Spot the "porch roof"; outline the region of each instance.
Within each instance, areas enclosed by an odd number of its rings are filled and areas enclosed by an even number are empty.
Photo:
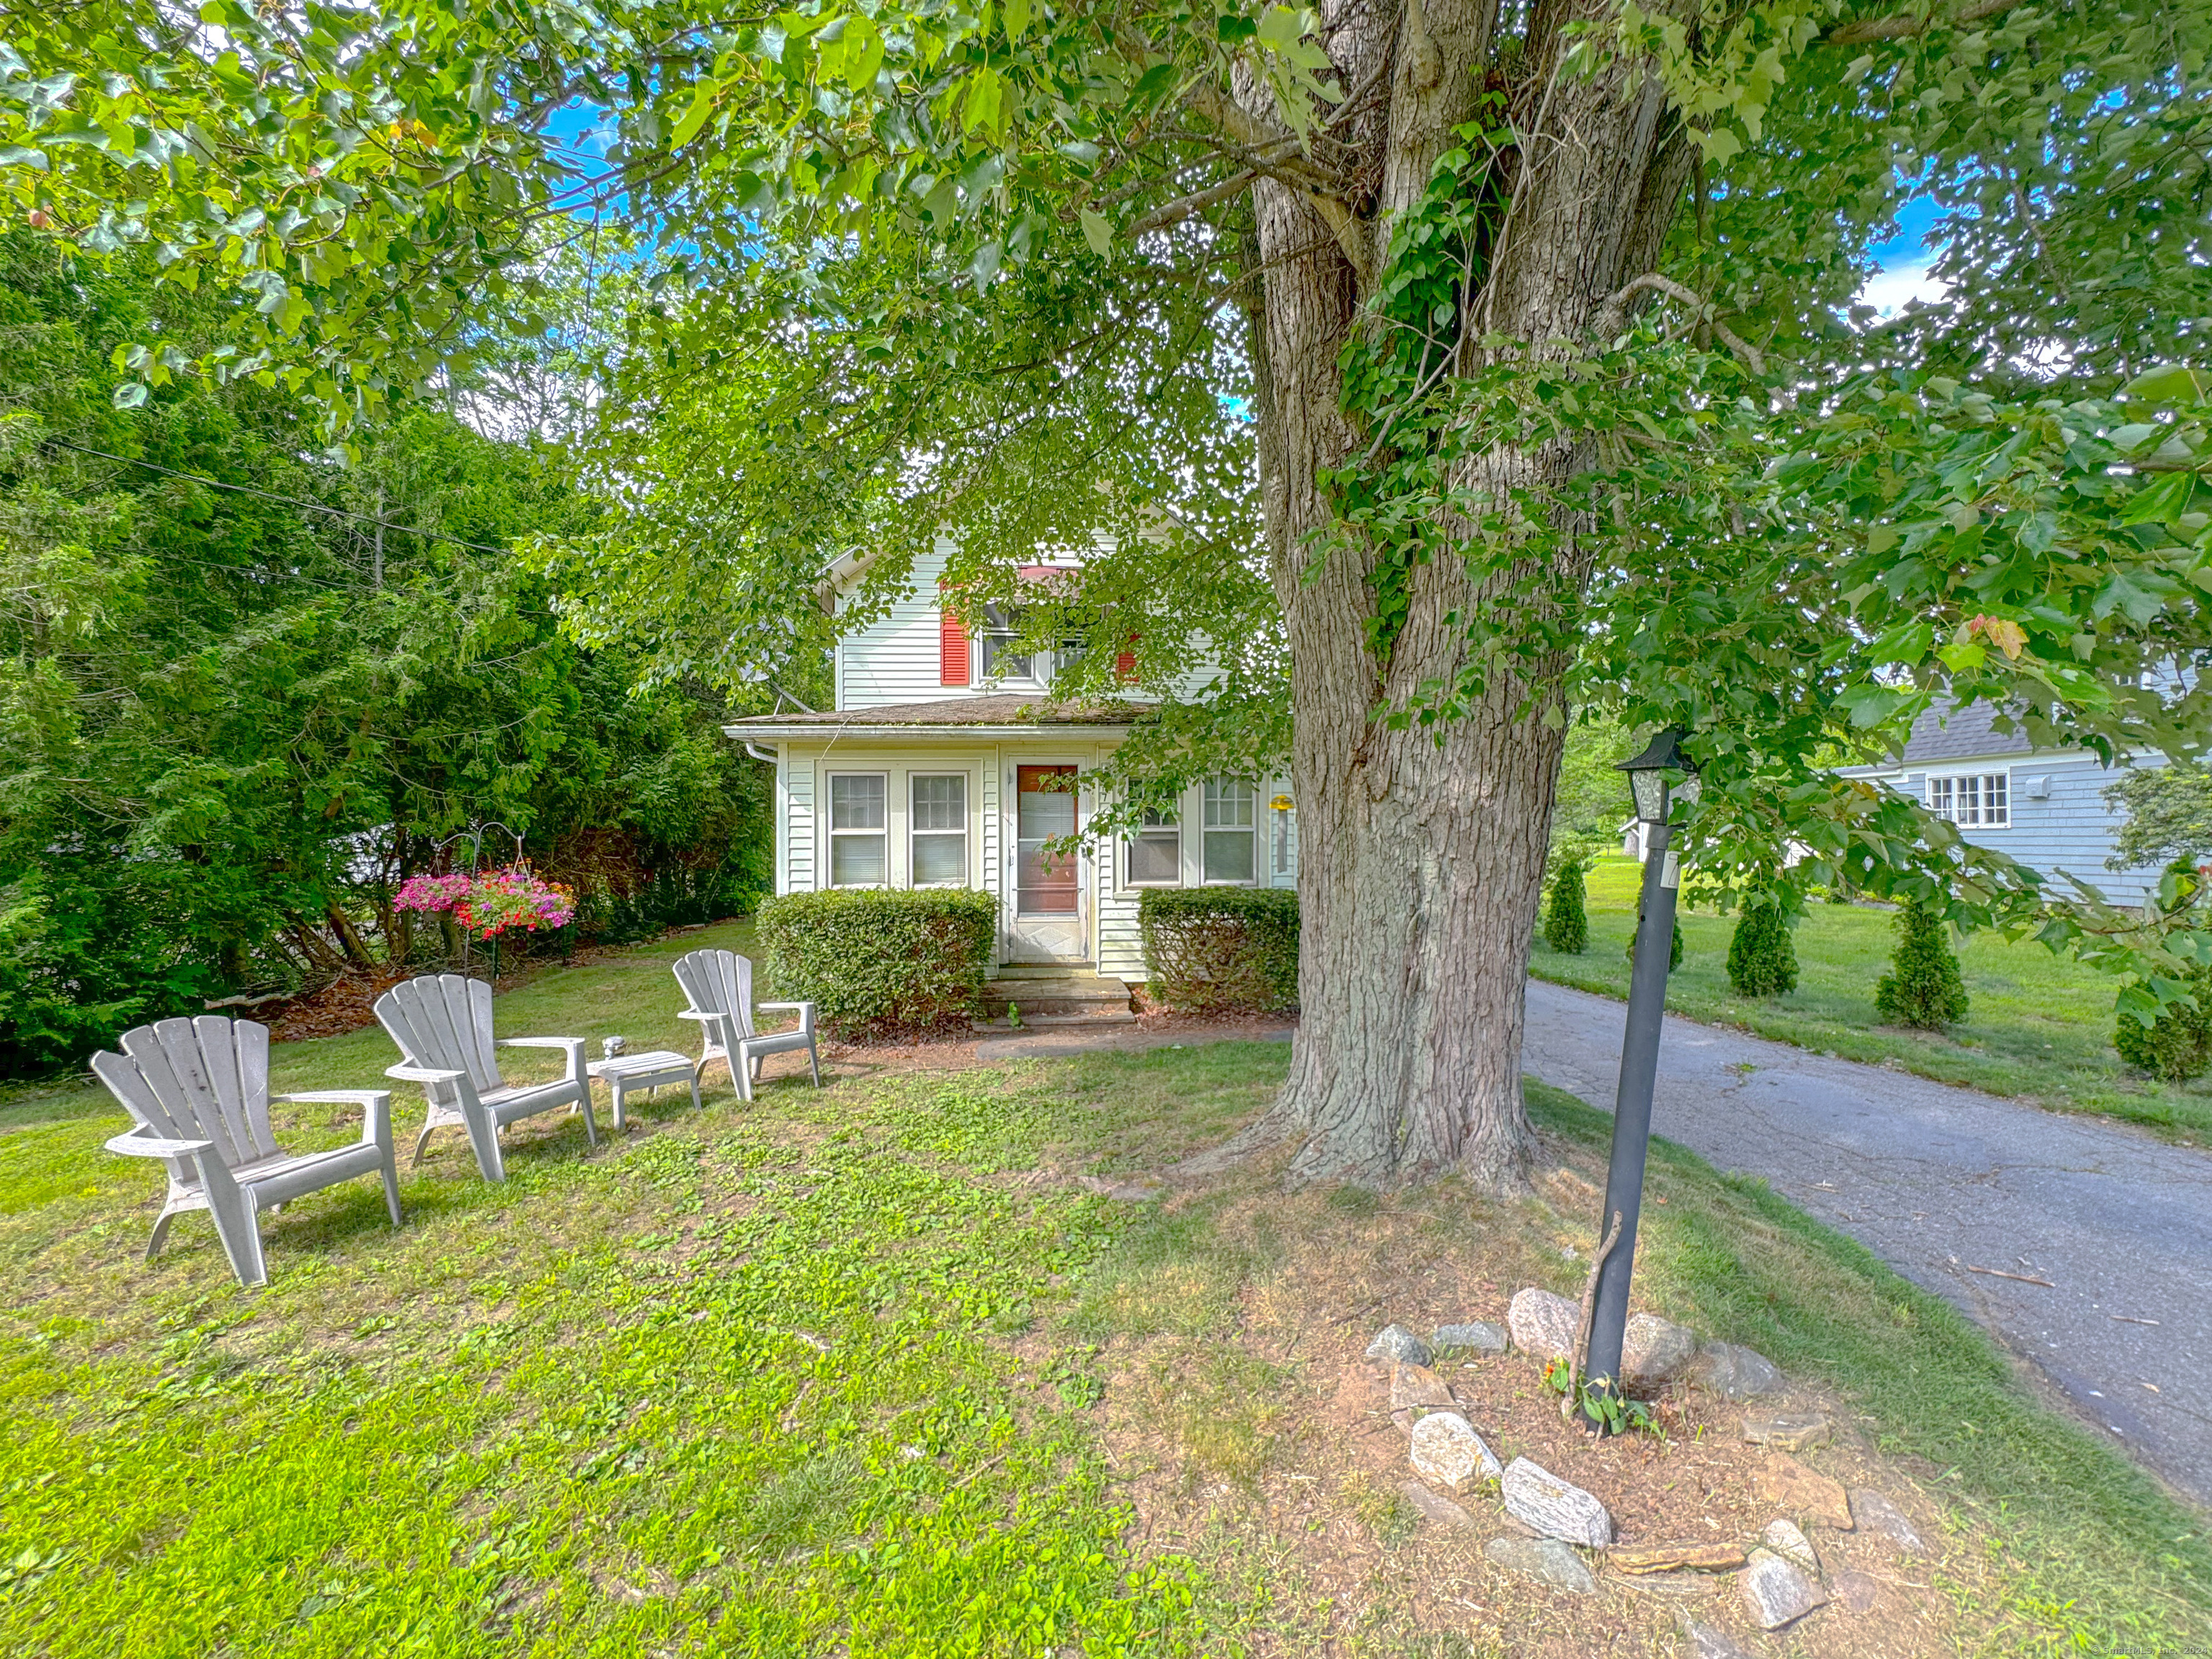
[[[1120,736],[1138,721],[1155,718],[1156,710],[1118,699],[1061,705],[1023,694],[999,694],[844,710],[781,714],[744,718],[724,726],[726,735],[743,739],[802,739],[813,737],[895,736],[925,738],[1019,737],[1040,734]]]

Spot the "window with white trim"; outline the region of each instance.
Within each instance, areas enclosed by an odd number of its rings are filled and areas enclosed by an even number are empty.
[[[831,775],[829,779],[830,884],[834,887],[881,886],[888,882],[887,775],[881,773]]]
[[[909,878],[914,887],[965,887],[969,879],[967,777],[964,774],[932,775],[914,774],[909,780]]]
[[[1250,884],[1255,878],[1257,866],[1255,853],[1257,792],[1254,785],[1233,780],[1208,781],[1202,786],[1201,842],[1201,879],[1207,884]]]
[[[1172,814],[1147,810],[1136,832],[1126,844],[1126,884],[1130,886],[1172,886],[1181,881],[1181,840],[1179,823]]]
[[[2009,826],[2009,776],[2007,771],[1929,775],[1926,781],[1926,804],[1930,812],[1962,828],[2004,828]]]

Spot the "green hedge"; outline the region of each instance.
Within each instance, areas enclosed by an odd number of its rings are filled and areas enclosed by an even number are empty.
[[[821,1026],[846,1040],[904,1036],[963,1025],[980,1013],[981,992],[994,956],[999,908],[993,896],[976,891],[844,890],[781,896],[764,901],[758,916],[770,983],[777,998],[815,1002]]]
[[[1186,1012],[1276,1012],[1297,1006],[1300,914],[1296,892],[1283,890],[1218,887],[1146,890],[1140,899],[1139,919],[1144,951],[1151,969],[1152,994],[1166,1006]]]

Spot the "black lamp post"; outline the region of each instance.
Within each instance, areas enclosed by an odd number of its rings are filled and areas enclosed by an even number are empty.
[[[1650,1115],[1671,957],[1679,876],[1679,860],[1669,850],[1670,772],[1691,769],[1678,749],[1683,732],[1671,727],[1655,736],[1642,754],[1618,764],[1628,775],[1638,821],[1647,828],[1646,852],[1605,1203],[1600,1223],[1601,1248],[1606,1251],[1599,1267],[1584,1375],[1592,1390],[1616,1390],[1620,1368],[1650,1127]]]

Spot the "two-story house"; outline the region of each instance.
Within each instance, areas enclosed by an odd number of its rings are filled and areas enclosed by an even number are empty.
[[[1133,835],[1055,856],[1047,846],[1081,831],[1099,804],[1084,779],[1152,712],[1141,694],[1074,707],[1053,702],[1054,653],[1018,653],[1012,629],[988,613],[969,625],[939,600],[949,544],[917,560],[908,588],[885,614],[842,635],[835,654],[836,708],[740,719],[725,730],[775,767],[775,890],[779,894],[841,887],[972,887],[1000,896],[999,963],[1017,969],[1139,981],[1147,977],[1137,915],[1146,888],[1209,884],[1295,887],[1297,854],[1295,811],[1285,782],[1212,779],[1188,790],[1176,813],[1158,815]],[[866,569],[864,556],[842,558],[825,573],[825,602],[842,612]],[[1042,556],[1024,574],[1042,579],[1079,561]]]

